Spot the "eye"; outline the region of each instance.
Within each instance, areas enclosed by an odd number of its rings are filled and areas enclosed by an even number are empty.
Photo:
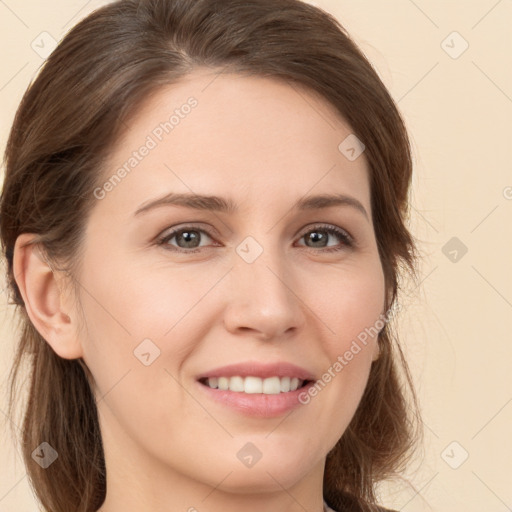
[[[207,238],[212,238],[207,231],[191,226],[187,226],[182,228],[176,229],[166,234],[157,241],[158,245],[172,246],[167,248],[173,250],[174,244],[170,243],[172,239],[176,239],[177,246],[174,250],[186,252],[197,252],[200,248],[200,242],[204,236],[201,235],[206,235]]]
[[[323,252],[333,252],[353,247],[354,241],[352,237],[344,229],[329,225],[319,225],[311,227],[305,234],[303,234],[300,238],[312,243],[314,245],[307,245],[308,248],[317,248],[322,249]],[[330,235],[342,242],[341,246],[339,245],[330,246],[328,243]]]

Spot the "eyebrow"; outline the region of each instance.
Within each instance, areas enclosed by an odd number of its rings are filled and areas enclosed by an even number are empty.
[[[137,216],[159,207],[172,205],[185,207],[193,209],[219,212],[226,213],[236,213],[238,209],[237,205],[231,199],[210,195],[203,195],[183,193],[170,193],[159,198],[143,203],[136,211],[134,215]],[[361,202],[354,197],[342,194],[323,194],[303,197],[295,203],[292,209],[299,211],[321,209],[336,206],[347,206],[352,207],[363,214],[368,221],[369,215]]]

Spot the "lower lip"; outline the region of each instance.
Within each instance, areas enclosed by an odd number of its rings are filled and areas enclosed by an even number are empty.
[[[315,383],[311,381],[304,386],[294,391],[284,392],[277,394],[268,394],[258,393],[252,394],[215,389],[196,381],[199,386],[208,397],[233,409],[248,416],[267,418],[276,417],[284,414],[303,404],[299,400],[300,393],[307,393],[308,389]]]

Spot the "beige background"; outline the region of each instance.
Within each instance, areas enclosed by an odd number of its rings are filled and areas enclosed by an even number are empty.
[[[437,511],[442,512],[501,512],[512,509],[512,389],[510,371],[512,356],[512,70],[512,2],[508,0],[451,1],[401,0],[317,0],[314,4],[336,15],[373,63],[397,102],[411,132],[415,161],[411,229],[419,241],[423,257],[421,285],[404,295],[400,328],[422,404],[425,426],[425,445],[405,477],[409,480],[382,487],[383,504],[405,512]],[[48,3],[31,0],[0,0],[0,46],[3,52],[0,73],[0,145],[3,152],[7,134],[22,94],[44,60],[31,47],[33,41],[41,45],[43,31],[58,40],[80,19],[105,2],[80,0],[54,0]],[[0,300],[1,330],[0,379],[3,385],[0,406],[0,512],[32,512],[37,510],[29,488],[26,473],[8,434],[4,392],[7,372],[12,359],[14,332],[10,319],[13,312],[6,305],[2,279]],[[455,245],[444,245],[455,236]],[[462,255],[462,244],[468,248]]]

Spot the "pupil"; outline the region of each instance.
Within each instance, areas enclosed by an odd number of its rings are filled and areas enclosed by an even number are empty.
[[[194,239],[197,243],[198,238],[195,232],[185,231],[178,236],[179,239],[183,239],[187,245],[186,247],[189,248],[189,244],[194,242]]]
[[[319,241],[321,242],[325,237],[325,236],[321,234],[320,235],[318,231],[313,231],[315,232],[311,232],[309,237],[311,241],[312,241],[315,243]]]

